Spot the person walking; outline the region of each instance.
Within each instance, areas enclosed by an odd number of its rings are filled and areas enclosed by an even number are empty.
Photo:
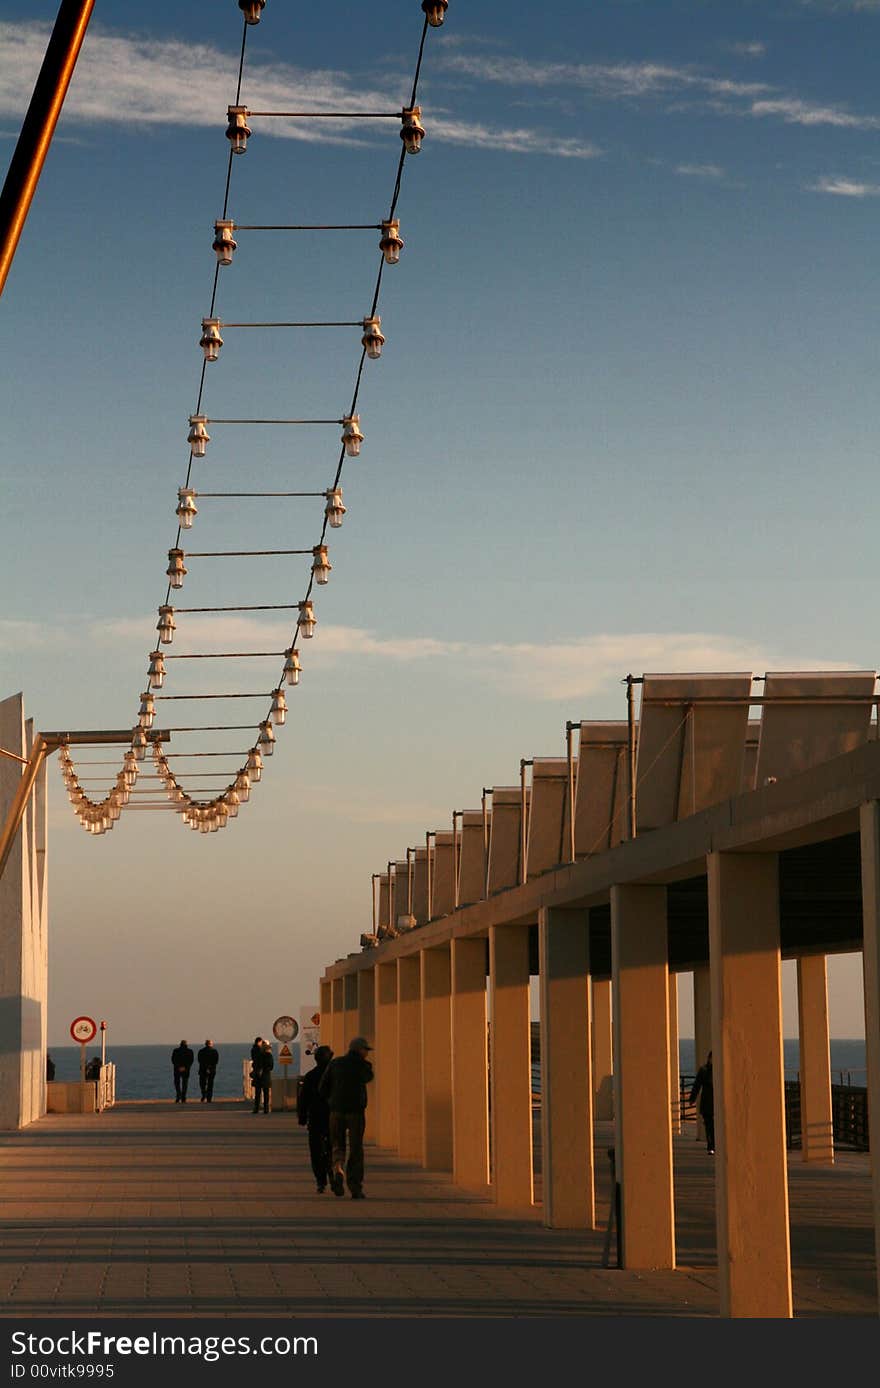
[[[261,1040],[259,1047],[255,1044],[252,1050],[254,1085],[254,1100],[253,1113],[259,1113],[261,1101],[264,1114],[269,1112],[271,1084],[271,1074],[274,1064],[270,1043],[266,1040]]]
[[[714,1107],[713,1079],[712,1068],[712,1053],[710,1049],[705,1064],[699,1068],[689,1095],[689,1102],[698,1101],[698,1111],[703,1121],[706,1134],[708,1154],[715,1154]]]
[[[190,1072],[195,1058],[192,1050],[186,1040],[182,1040],[179,1046],[172,1051],[171,1058],[173,1070],[175,1093],[175,1102],[185,1103]]]
[[[208,1039],[198,1053],[197,1057],[201,1102],[212,1102],[215,1077],[219,1059],[219,1053],[216,1049],[212,1040]]]
[[[329,1110],[326,1099],[318,1090],[320,1082],[333,1056],[331,1048],[326,1045],[319,1045],[314,1052],[315,1065],[303,1078],[297,1097],[297,1113],[300,1126],[307,1126],[311,1166],[315,1177],[317,1193],[324,1193],[331,1173],[331,1155],[329,1125]]]
[[[331,1170],[330,1183],[335,1197],[344,1196],[343,1176],[347,1182],[352,1199],[363,1199],[364,1159],[363,1142],[367,1101],[367,1085],[373,1080],[373,1066],[366,1056],[372,1049],[365,1037],[357,1037],[350,1041],[347,1054],[330,1061],[318,1085],[318,1093],[326,1099],[330,1113]]]

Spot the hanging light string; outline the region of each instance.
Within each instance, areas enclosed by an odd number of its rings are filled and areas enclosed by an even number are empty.
[[[402,243],[395,217],[406,154],[418,152],[424,132],[416,102],[427,29],[442,25],[449,0],[422,0],[423,24],[409,107],[393,112],[252,112],[240,105],[248,28],[259,21],[266,0],[238,0],[244,16],[235,103],[228,108],[230,148],[228,152],[222,216],[215,224],[215,263],[208,317],[203,320],[203,352],[195,413],[190,419],[190,450],[184,487],[179,489],[178,524],[175,544],[169,552],[168,583],[159,613],[157,649],[151,654],[146,691],[142,694],[137,727],[114,784],[102,801],[94,801],[83,791],[67,747],[62,748],[61,769],[73,805],[86,832],[99,835],[109,830],[134,795],[155,795],[155,790],[136,791],[134,787],[150,742],[155,770],[143,775],[164,782],[169,803],[140,801],[136,808],[174,808],[190,829],[210,833],[225,825],[249,798],[251,786],[262,778],[263,757],[274,753],[275,727],[286,721],[285,685],[296,685],[301,668],[297,641],[312,637],[316,621],[311,597],[315,583],[326,583],[331,568],[325,543],[328,526],[339,527],[345,512],[340,484],[346,456],[357,456],[362,441],[357,406],[365,360],[378,357],[385,340],[376,314],[384,266],[397,262]],[[246,149],[249,116],[263,117],[400,119],[402,146],[387,220],[377,224],[300,224],[276,225],[238,224],[228,218],[233,157]],[[223,322],[215,316],[220,267],[232,263],[235,230],[381,230],[381,257],[369,314],[363,320],[298,322]],[[220,328],[266,328],[362,327],[364,333],[349,413],[341,419],[210,419],[202,413],[207,364],[216,360],[222,343]],[[323,492],[201,493],[190,486],[194,459],[204,455],[209,438],[207,424],[343,425],[343,435],[332,486]],[[267,716],[259,722],[257,739],[225,792],[200,800],[183,789],[168,763],[169,757],[242,755],[217,752],[163,753],[160,742],[150,736],[157,700],[272,699]],[[326,500],[319,542],[312,549],[186,552],[179,547],[183,531],[192,527],[197,497],[322,497]],[[186,558],[262,557],[312,554],[313,558],[304,599],[298,603],[205,607],[173,607],[172,592],[183,585]],[[282,652],[239,652],[168,655],[160,648],[173,640],[175,612],[276,611],[299,610],[290,645]],[[277,686],[267,693],[206,693],[173,695],[157,693],[166,679],[165,660],[273,657],[285,656]],[[234,729],[253,731],[253,724],[176,727],[171,732],[223,732]],[[200,779],[225,777],[226,772],[202,773]]]

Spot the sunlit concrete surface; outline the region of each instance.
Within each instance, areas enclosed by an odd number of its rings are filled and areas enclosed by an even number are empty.
[[[3,1317],[72,1316],[536,1316],[653,1315],[716,1317],[719,1309],[711,1160],[691,1125],[674,1141],[677,1271],[620,1271],[601,1266],[608,1214],[610,1123],[596,1123],[597,1230],[580,1231],[545,1229],[540,1205],[513,1210],[454,1187],[448,1179],[368,1146],[365,1202],[314,1194],[304,1133],[291,1112],[254,1116],[240,1100],[212,1105],[122,1104],[100,1115],[49,1115],[19,1132],[0,1134],[0,1303]],[[839,1152],[834,1168],[805,1165],[796,1152],[789,1162],[795,1316],[876,1316],[876,1299],[869,1158]]]

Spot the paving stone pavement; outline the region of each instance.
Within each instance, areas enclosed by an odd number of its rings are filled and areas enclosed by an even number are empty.
[[[0,1133],[0,1315],[8,1317],[94,1316],[189,1317],[359,1316],[420,1317],[718,1316],[712,1160],[691,1133],[675,1141],[678,1270],[637,1272],[601,1266],[610,1195],[610,1125],[597,1124],[598,1230],[577,1232],[544,1229],[540,1209],[507,1211],[481,1196],[461,1193],[441,1174],[429,1173],[372,1146],[367,1149],[366,1201],[315,1194],[304,1132],[290,1111],[254,1115],[243,1101],[223,1101],[212,1104],[124,1103],[100,1115],[50,1115],[18,1133]],[[842,1153],[833,1170],[806,1169],[794,1152],[790,1164],[795,1309],[798,1316],[876,1316],[877,1302],[869,1163],[866,1156]]]

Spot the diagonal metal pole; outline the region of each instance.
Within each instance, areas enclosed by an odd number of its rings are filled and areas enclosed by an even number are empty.
[[[0,196],[0,295],[3,290],[71,79],[94,5],[94,0],[61,0],[54,27]]]
[[[21,824],[28,801],[39,771],[49,751],[55,749],[49,747],[41,734],[37,733],[34,738],[33,743],[4,824],[0,830],[0,877],[2,877],[16,834]]]

